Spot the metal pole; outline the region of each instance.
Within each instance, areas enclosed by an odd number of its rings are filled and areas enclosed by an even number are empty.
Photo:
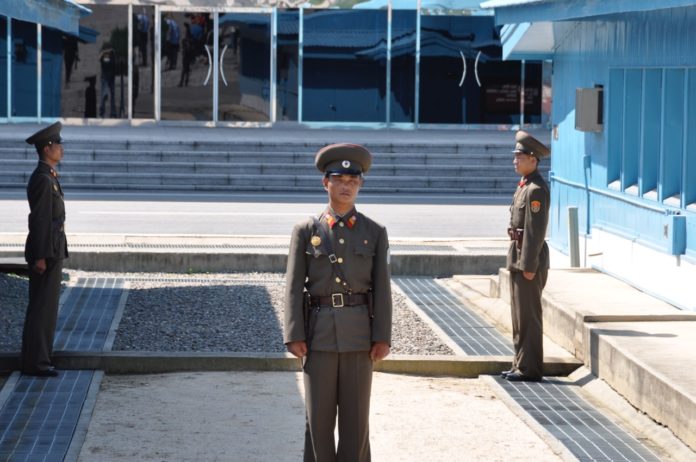
[[[155,49],[153,66],[154,72],[154,83],[155,87],[154,96],[154,112],[155,120],[159,122],[161,119],[161,13],[159,5],[155,5],[154,20],[155,33],[154,36],[154,47]]]
[[[132,65],[133,63],[133,39],[132,41],[133,33],[133,4],[128,4],[128,32],[127,73],[127,105],[126,103],[127,111],[127,117],[130,122],[132,122],[133,116],[132,97],[133,93],[133,89],[132,85],[133,81],[132,77],[133,73]]]
[[[219,101],[219,78],[220,68],[218,60],[219,60],[219,41],[220,37],[219,32],[219,11],[214,13],[213,56],[213,109],[212,120],[214,125],[216,125],[218,121]]]
[[[568,221],[569,243],[570,266],[576,268],[580,266],[579,245],[578,206],[568,206]]]
[[[269,110],[269,120],[272,124],[276,122],[277,100],[277,32],[278,14],[277,7],[273,7],[271,15],[271,52],[270,61],[271,65],[270,74],[270,90],[269,101],[270,105]]]
[[[303,118],[303,113],[302,109],[303,105],[303,62],[304,18],[304,7],[300,7],[299,11],[298,38],[298,87],[297,110],[297,122],[302,124]]]
[[[386,123],[388,127],[391,122],[391,58],[392,36],[392,0],[388,0],[387,19],[387,46],[386,69],[386,92],[385,90],[386,98]]]

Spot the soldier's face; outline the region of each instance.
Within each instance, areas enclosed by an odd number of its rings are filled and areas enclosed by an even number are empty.
[[[533,156],[520,152],[516,152],[514,156],[513,164],[515,168],[516,173],[522,176],[525,176],[533,172],[537,167],[537,159]]]
[[[61,143],[53,142],[53,143],[45,147],[43,151],[45,160],[48,162],[55,164],[59,163],[62,159],[64,154],[64,150]]]
[[[324,178],[323,182],[325,189],[329,194],[330,202],[345,205],[352,205],[355,201],[358,193],[363,183],[362,177],[355,175],[332,175],[328,178]]]

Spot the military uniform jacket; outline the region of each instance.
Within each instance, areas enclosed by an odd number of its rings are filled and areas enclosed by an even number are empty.
[[[317,317],[310,350],[339,352],[368,351],[376,341],[391,343],[392,307],[389,260],[389,246],[386,228],[352,209],[342,220],[328,210],[320,217],[319,223],[325,230],[346,280],[341,282],[333,270],[325,245],[318,243],[322,235],[316,228],[314,220],[310,218],[296,225],[292,234],[286,276],[286,300],[284,318],[284,342],[306,341],[303,311],[303,294],[304,290],[315,297],[347,292],[346,287],[350,287],[353,294],[372,292],[374,317],[370,319],[367,305],[351,306],[341,308],[321,307],[318,313],[311,314]]]
[[[65,215],[65,209],[62,190],[57,178],[57,172],[47,163],[40,161],[30,178],[27,188],[27,193],[30,209],[28,220],[29,231],[25,247],[25,259],[31,265],[36,261],[42,259],[62,259],[68,257],[67,241],[64,229]]]
[[[513,271],[536,272],[549,267],[549,253],[545,238],[549,215],[550,197],[548,186],[537,170],[521,180],[514,195],[512,204],[510,208],[511,216],[509,227],[514,230],[523,230],[522,244],[520,249],[515,241],[511,242],[507,258],[507,269]]]

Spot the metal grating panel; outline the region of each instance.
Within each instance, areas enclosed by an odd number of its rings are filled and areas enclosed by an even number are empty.
[[[423,311],[468,355],[513,355],[513,349],[511,341],[502,335],[492,326],[470,310],[449,291],[435,282],[432,278],[422,277],[412,278],[394,278],[394,281],[419,308]]]
[[[541,382],[517,382],[513,383],[499,377],[495,379],[511,397],[541,425],[560,441],[564,445],[581,461],[620,461],[627,462],[650,461],[659,462],[659,458],[638,440],[594,408],[571,388],[575,385],[569,382],[548,380]]]
[[[19,378],[6,404],[0,412],[0,460],[23,461],[63,461],[67,452],[94,374],[94,371],[62,371],[57,378],[40,378],[23,376]]]
[[[79,278],[61,307],[58,318],[58,327],[54,343],[54,349],[58,350],[79,351],[102,351],[123,291],[123,279],[118,278]]]

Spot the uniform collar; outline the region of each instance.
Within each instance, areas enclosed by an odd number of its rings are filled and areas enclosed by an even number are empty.
[[[48,163],[42,160],[39,160],[38,167],[42,172],[45,172],[49,174],[55,178],[58,178],[59,175],[57,171]]]
[[[330,208],[332,207],[327,207],[323,215],[323,218],[332,230],[336,224],[340,222],[344,222],[349,229],[353,228],[357,220],[357,212],[355,208],[354,208],[343,216],[338,215]]]
[[[519,187],[523,187],[530,183],[535,177],[539,176],[539,174],[538,170],[535,170],[531,173],[523,177],[519,180],[518,185]]]

